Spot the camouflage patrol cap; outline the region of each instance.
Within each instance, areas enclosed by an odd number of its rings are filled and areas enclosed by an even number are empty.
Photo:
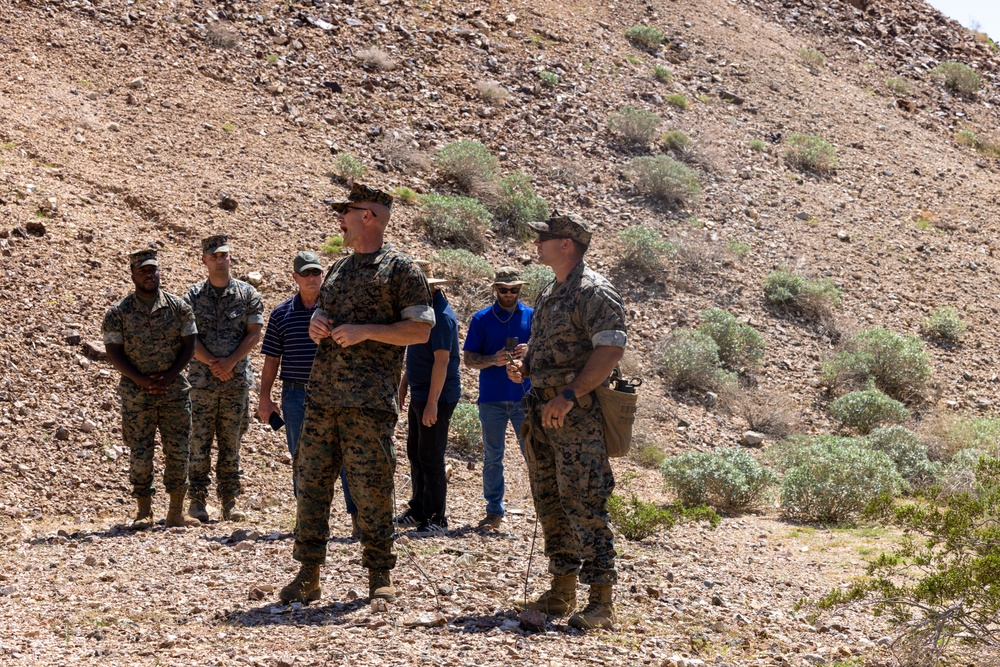
[[[385,192],[359,183],[354,183],[351,188],[350,192],[346,201],[332,202],[331,207],[336,213],[342,213],[346,211],[348,206],[353,203],[367,202],[379,204],[391,209],[393,201],[393,197]]]
[[[225,252],[226,253],[230,252],[229,241],[228,235],[214,235],[202,239],[201,243],[203,254],[212,254]]]
[[[143,266],[149,265],[158,266],[157,253],[157,249],[153,248],[149,248],[131,252],[129,255],[130,268],[134,270]]]
[[[301,274],[304,270],[311,269],[318,269],[322,270],[323,266],[317,254],[312,251],[300,251],[295,257],[293,263],[294,273]]]
[[[578,215],[568,212],[563,213],[555,209],[548,220],[544,222],[529,222],[528,225],[537,232],[547,233],[559,237],[572,239],[588,247],[592,236],[592,227]]]
[[[517,268],[509,266],[505,266],[497,269],[493,283],[495,285],[514,286],[527,284],[527,281],[522,280],[520,272]]]

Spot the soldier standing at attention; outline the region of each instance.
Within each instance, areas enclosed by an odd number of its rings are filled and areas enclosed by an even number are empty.
[[[148,249],[130,253],[131,277],[136,291],[109,307],[102,325],[103,339],[109,359],[122,376],[118,389],[122,402],[121,412],[123,444],[130,449],[130,482],[139,508],[131,529],[144,530],[152,527],[153,464],[156,432],[159,428],[165,462],[163,482],[171,501],[165,521],[167,527],[197,525],[198,521],[184,518],[182,507],[187,485],[191,409],[188,393],[191,388],[183,371],[193,357],[197,331],[192,310],[181,298],[160,290],[160,275],[156,249]]]
[[[472,317],[463,349],[465,366],[479,370],[478,412],[484,441],[483,482],[483,494],[486,501],[486,515],[479,523],[479,527],[495,530],[500,530],[505,512],[503,501],[505,488],[503,463],[508,421],[511,425],[523,452],[523,444],[520,434],[525,415],[520,401],[531,383],[517,384],[510,381],[504,369],[509,360],[508,354],[515,359],[520,359],[526,351],[531,329],[533,309],[520,303],[519,295],[524,283],[517,269],[512,267],[501,267],[496,273],[493,288],[495,300],[491,306],[478,312]],[[508,341],[515,344],[511,350],[506,349]]]
[[[530,344],[525,359],[512,361],[507,368],[509,378],[517,383],[530,376],[533,387],[525,417],[530,428],[525,441],[525,452],[534,503],[542,528],[553,585],[537,599],[526,604],[528,608],[561,615],[575,608],[577,579],[590,586],[588,606],[568,619],[571,626],[583,629],[610,627],[614,622],[612,587],[617,581],[613,535],[609,527],[606,504],[615,486],[603,438],[602,415],[593,390],[606,382],[623,355],[627,339],[623,300],[610,282],[587,266],[583,259],[592,235],[590,226],[576,215],[556,213],[545,223],[528,223],[538,234],[535,242],[539,263],[552,267],[556,279],[537,298]]]
[[[192,385],[192,430],[190,463],[189,514],[203,522],[209,521],[206,503],[212,465],[211,454],[213,438],[217,445],[216,477],[218,495],[222,501],[222,520],[241,521],[245,515],[235,509],[236,499],[242,492],[240,461],[241,439],[249,424],[249,392],[253,378],[248,356],[260,339],[263,322],[263,304],[257,291],[251,285],[230,277],[231,258],[228,235],[214,235],[202,240],[202,262],[208,269],[208,278],[190,287],[185,297],[194,312],[198,328],[195,356],[189,375]]]
[[[362,565],[369,570],[369,598],[396,599],[390,573],[397,559],[392,550],[395,453],[392,437],[398,414],[397,395],[405,346],[426,342],[435,320],[427,281],[415,261],[383,241],[390,217],[392,197],[384,192],[355,183],[346,201],[334,203],[345,247],[352,247],[355,253],[338,261],[328,272],[320,292],[318,309],[311,322],[309,334],[318,345],[307,392],[304,426],[293,465],[297,489],[297,513],[293,558],[302,564],[297,577],[278,592],[281,600],[288,602],[320,599],[320,566],[325,562],[329,529],[329,512],[339,469],[345,464],[351,494],[357,506],[362,548]]]
[[[311,318],[318,306],[318,298],[322,281],[323,267],[317,254],[311,251],[301,251],[294,257],[292,278],[299,289],[297,294],[279,304],[270,314],[262,345],[262,353],[265,357],[262,373],[257,412],[261,420],[267,423],[274,412],[283,415],[288,451],[294,459],[303,423],[306,391],[317,345],[309,336],[308,330]],[[340,474],[347,510],[352,520],[352,537],[356,539],[361,536],[357,523],[357,509],[351,498],[346,479],[346,471],[342,468]],[[282,384],[280,413],[270,396],[274,382],[280,373]]]

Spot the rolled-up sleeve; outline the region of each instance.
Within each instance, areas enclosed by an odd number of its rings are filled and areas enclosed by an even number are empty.
[[[411,321],[428,323],[433,326],[436,322],[436,317],[433,308],[429,306],[410,306],[403,309],[401,313],[402,319]]]
[[[585,320],[589,325],[591,340],[594,347],[603,346],[625,347],[627,343],[627,329],[624,311],[624,304],[619,294],[608,284],[596,286],[585,306]]]
[[[105,344],[109,344],[124,345],[124,334],[123,321],[121,313],[116,307],[111,307],[106,313],[102,325],[102,339]]]

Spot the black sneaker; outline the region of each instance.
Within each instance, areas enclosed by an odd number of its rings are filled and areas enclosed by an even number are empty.
[[[395,517],[393,521],[398,527],[418,527],[422,522],[412,515],[409,510],[408,510]]]
[[[415,536],[422,537],[426,537],[444,535],[448,530],[446,521],[436,520],[428,520],[421,523],[413,533]]]

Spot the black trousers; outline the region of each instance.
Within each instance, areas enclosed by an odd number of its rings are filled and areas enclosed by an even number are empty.
[[[411,467],[412,496],[409,502],[410,514],[420,521],[431,520],[442,524],[446,523],[445,508],[446,504],[447,482],[445,472],[445,455],[450,419],[457,403],[439,403],[437,421],[434,426],[427,427],[422,424],[422,416],[427,402],[410,400],[408,412],[407,456]]]

